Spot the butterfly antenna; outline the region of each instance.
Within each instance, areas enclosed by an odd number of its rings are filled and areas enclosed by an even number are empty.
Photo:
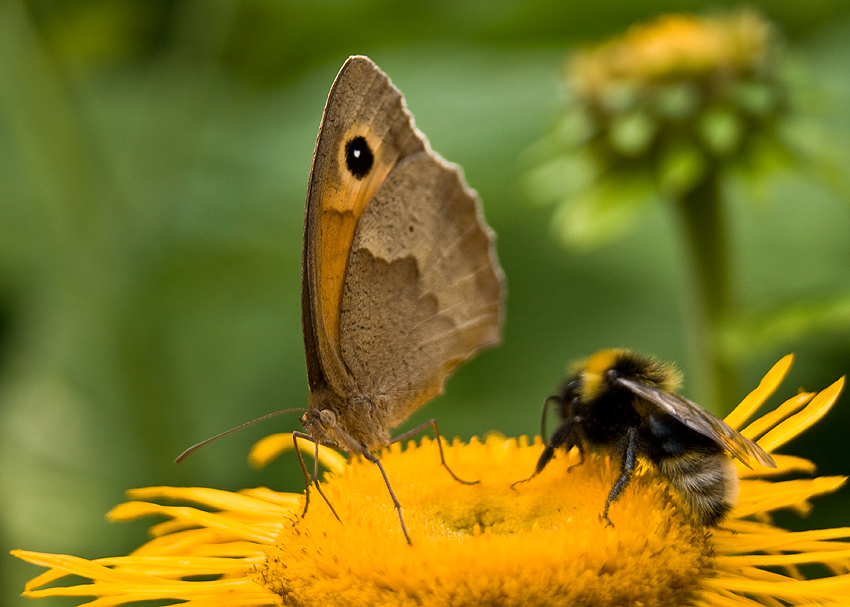
[[[175,465],[179,463],[193,452],[209,443],[249,426],[254,424],[282,414],[289,413],[296,411],[306,411],[306,408],[291,408],[289,409],[281,410],[264,415],[247,422],[204,440],[190,447],[180,454],[174,461]]]

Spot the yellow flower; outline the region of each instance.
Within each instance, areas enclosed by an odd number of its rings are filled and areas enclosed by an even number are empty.
[[[316,498],[302,520],[303,496],[258,488],[233,493],[211,489],[155,487],[130,491],[132,500],[109,513],[114,521],[159,514],[170,519],[151,528],[155,538],[128,556],[89,561],[75,557],[15,551],[16,556],[50,569],[27,584],[24,596],[92,596],[91,607],[107,607],[144,599],[182,601],[193,607],[284,605],[670,605],[714,606],[847,604],[850,596],[850,541],[850,527],[793,533],[772,525],[768,513],[781,508],[807,509],[810,497],[838,489],[846,478],[826,477],[787,480],[789,474],[814,471],[813,463],[774,451],[823,416],[840,394],[843,379],[817,394],[800,393],[742,430],[775,456],[776,470],[740,468],[741,488],[738,506],[719,530],[696,527],[677,509],[666,486],[650,467],[643,467],[609,513],[616,527],[606,527],[598,515],[617,473],[608,459],[591,457],[568,472],[567,466],[578,461],[576,452],[565,454],[517,492],[509,484],[531,473],[543,444],[494,436],[464,444],[457,441],[447,449],[448,462],[459,475],[482,480],[474,486],[458,485],[442,468],[431,440],[403,448],[393,444],[381,457],[401,503],[414,545],[407,545],[377,468],[357,458],[348,461],[324,448],[319,456],[328,469],[322,486],[343,522],[337,521],[326,504]],[[785,357],[727,419],[731,426],[742,427],[782,380],[792,361]],[[276,435],[261,443],[255,456],[266,461],[291,442],[289,435]],[[833,572],[829,577],[806,580],[795,567],[811,563],[821,563]],[[66,586],[49,585],[68,574],[89,578],[92,583]],[[147,500],[176,500],[193,506],[164,506]]]
[[[718,83],[728,83],[744,74],[754,74],[764,69],[771,55],[775,37],[769,24],[752,10],[744,10],[724,17],[706,18],[684,14],[665,15],[649,23],[634,25],[621,37],[578,54],[571,63],[571,73],[578,91],[587,96],[598,95],[613,81],[622,79],[645,85],[682,78],[710,77]]]

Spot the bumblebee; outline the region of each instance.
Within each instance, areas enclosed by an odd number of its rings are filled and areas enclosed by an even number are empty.
[[[540,473],[552,459],[557,448],[578,446],[583,456],[585,450],[591,449],[620,458],[620,475],[608,495],[601,516],[610,526],[609,509],[631,480],[639,457],[651,463],[670,485],[677,500],[699,525],[717,526],[737,502],[738,478],[728,451],[750,468],[753,460],[764,466],[776,467],[774,460],[761,447],[691,401],[674,392],[682,378],[672,365],[621,348],[598,352],[576,367],[574,375],[564,383],[558,394],[547,399],[543,414],[544,425],[548,404],[558,404],[561,424],[553,433],[538,461],[534,473],[525,482]]]

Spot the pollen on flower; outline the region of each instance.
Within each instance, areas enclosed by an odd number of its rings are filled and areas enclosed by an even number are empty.
[[[529,482],[511,489],[511,482],[529,475],[543,447],[490,436],[484,443],[454,444],[446,455],[457,475],[481,479],[478,485],[459,485],[442,469],[433,444],[424,438],[421,445],[395,446],[382,456],[392,485],[402,503],[414,545],[407,546],[382,479],[372,465],[355,460],[348,469],[327,479],[326,491],[343,521],[339,523],[323,503],[294,525],[283,529],[262,576],[283,597],[295,592],[305,604],[385,604],[403,596],[417,597],[428,587],[429,604],[480,604],[481,597],[488,597],[500,605],[568,604],[619,605],[637,600],[656,605],[678,605],[696,595],[700,573],[710,567],[711,557],[705,532],[690,525],[685,515],[677,511],[655,475],[641,471],[610,513],[616,527],[606,527],[599,514],[618,472],[608,459],[586,458],[582,466],[575,451]],[[663,559],[668,566],[658,569],[656,559]],[[587,583],[591,571],[596,581]]]

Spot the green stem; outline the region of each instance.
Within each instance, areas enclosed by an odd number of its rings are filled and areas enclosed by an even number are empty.
[[[729,364],[720,347],[721,332],[730,310],[731,295],[728,240],[719,176],[712,173],[698,187],[680,197],[677,204],[687,243],[695,295],[692,302],[695,324],[695,343],[697,350],[697,359],[701,365],[700,380],[704,394],[702,402],[706,407],[722,414],[729,413],[736,403],[737,395],[737,377],[734,367]]]

